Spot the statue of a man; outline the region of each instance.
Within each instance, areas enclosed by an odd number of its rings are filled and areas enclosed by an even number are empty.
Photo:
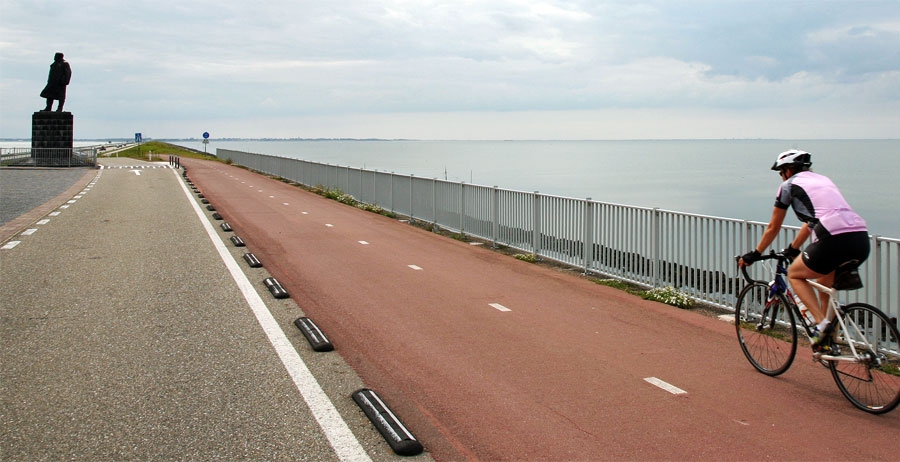
[[[63,53],[58,52],[55,54],[54,61],[50,67],[47,84],[40,94],[41,97],[46,98],[47,105],[43,111],[51,111],[53,100],[59,100],[57,112],[62,112],[66,96],[66,87],[69,83],[71,78],[71,69],[68,63],[64,59]]]

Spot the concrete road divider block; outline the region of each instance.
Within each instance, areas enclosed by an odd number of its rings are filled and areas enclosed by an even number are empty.
[[[212,218],[213,218],[216,220],[221,220],[223,219],[221,215],[217,212],[216,212],[212,214]]]
[[[269,277],[263,281],[265,285],[269,290],[272,294],[274,298],[279,299],[287,298],[288,294],[282,285],[273,277]]]
[[[237,236],[232,236],[230,239],[232,243],[233,243],[235,247],[243,247],[246,245],[245,244],[241,238]]]
[[[403,456],[411,456],[418,455],[423,451],[423,447],[390,410],[374,391],[364,388],[353,393],[352,397],[389,444],[396,454]]]
[[[209,200],[204,198],[205,199],[201,199],[201,203],[205,204],[209,204],[210,203]],[[201,197],[202,197],[202,195],[198,196]]]
[[[299,317],[294,322],[295,326],[301,331],[308,341],[315,352],[324,352],[333,351],[334,349],[332,344],[321,330],[313,321],[306,317]]]
[[[232,228],[229,223],[225,222],[224,222],[220,225],[224,232],[231,232],[233,231]]]
[[[263,266],[261,262],[254,254],[250,253],[245,253],[243,256],[244,259],[250,267],[255,268],[261,267]]]
[[[216,211],[216,208],[212,205],[207,205],[207,207],[206,207],[208,211]]]

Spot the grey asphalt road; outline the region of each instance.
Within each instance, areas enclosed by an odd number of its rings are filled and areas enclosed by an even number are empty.
[[[349,396],[364,385],[337,353],[315,353],[291,322],[304,313],[290,299],[274,300],[261,282],[269,275],[264,269],[249,268],[240,258],[244,251],[228,243],[226,234],[169,166],[124,159],[102,159],[90,182],[68,200],[5,241],[0,256],[0,460],[70,459],[103,460],[147,459],[256,460],[399,460]],[[254,305],[253,292],[262,303]]]
[[[46,213],[50,210],[41,210],[44,204],[50,203],[54,206],[73,196],[76,191],[67,191],[74,186],[86,184],[94,169],[84,168],[19,168],[5,167],[0,169],[0,241],[4,240],[20,230],[19,222],[24,225],[34,221],[31,212],[36,211],[35,217]]]

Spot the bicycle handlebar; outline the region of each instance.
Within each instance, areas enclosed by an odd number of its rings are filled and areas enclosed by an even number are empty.
[[[761,261],[773,259],[777,259],[780,265],[781,263],[787,264],[791,262],[790,258],[786,256],[783,252],[777,252],[774,250],[770,250],[770,252],[764,255],[761,255],[758,261]],[[758,281],[751,278],[747,270],[750,265],[746,265],[741,267],[742,276],[743,276],[745,280],[751,283],[758,282],[763,283],[767,283],[767,281]],[[739,262],[742,257],[743,256],[735,256],[735,261]]]

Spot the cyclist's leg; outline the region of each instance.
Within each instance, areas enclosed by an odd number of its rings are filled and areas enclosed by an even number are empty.
[[[831,297],[829,293],[825,292],[820,292],[819,294],[820,306],[822,310],[823,316],[827,314],[828,306],[831,301]],[[837,272],[833,271],[817,279],[817,282],[827,287],[833,287],[836,273]]]
[[[833,280],[833,271],[829,274],[824,274],[816,272],[808,267],[803,258],[796,258],[788,270],[788,276],[793,291],[802,301],[813,315],[817,323],[821,323],[824,319],[825,313],[816,295],[816,291],[809,283],[806,279],[816,279],[824,285],[830,287]],[[827,279],[830,283],[823,282],[823,279]]]

